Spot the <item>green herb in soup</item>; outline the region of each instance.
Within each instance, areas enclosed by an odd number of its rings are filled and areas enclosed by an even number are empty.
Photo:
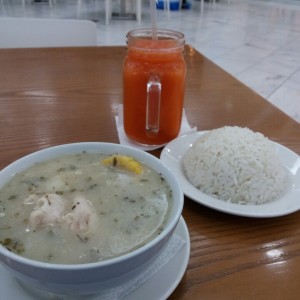
[[[0,243],[9,250],[28,258],[48,262],[66,264],[78,264],[106,260],[132,251],[142,246],[159,234],[163,229],[169,213],[172,200],[171,190],[161,175],[149,167],[135,160],[131,157],[119,155],[108,156],[100,154],[82,152],[78,154],[67,155],[35,165],[21,173],[16,174],[0,191]]]

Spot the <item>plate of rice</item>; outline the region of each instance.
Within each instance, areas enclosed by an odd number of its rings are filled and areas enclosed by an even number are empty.
[[[241,216],[262,218],[283,216],[300,210],[300,159],[298,155],[289,149],[269,139],[262,134],[249,129],[236,126],[226,126],[220,128],[181,136],[172,141],[164,147],[160,158],[177,176],[182,186],[185,195],[196,202],[218,211]]]

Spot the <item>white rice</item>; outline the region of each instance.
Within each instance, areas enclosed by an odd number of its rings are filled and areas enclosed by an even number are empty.
[[[221,128],[212,130],[206,133],[198,139],[188,151],[183,159],[183,165],[185,173],[188,179],[193,185],[204,193],[221,200],[241,204],[260,204],[272,201],[279,197],[286,188],[288,181],[288,172],[283,166],[276,151],[274,143],[260,133],[254,132],[247,128],[233,127],[226,126]]]

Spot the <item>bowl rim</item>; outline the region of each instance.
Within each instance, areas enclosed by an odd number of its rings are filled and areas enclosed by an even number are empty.
[[[85,147],[91,147],[90,149],[80,150],[93,153],[92,149],[99,149],[99,147],[111,147],[132,153],[131,155],[143,156],[146,158],[147,162],[142,161],[147,165],[151,161],[161,166],[163,170],[173,182],[171,187],[174,195],[174,188],[176,188],[178,193],[178,208],[173,219],[169,221],[163,231],[149,242],[131,252],[112,258],[106,260],[88,263],[74,264],[66,264],[50,263],[27,258],[10,251],[0,243],[0,264],[4,260],[12,260],[21,264],[43,269],[44,268],[52,270],[62,270],[67,271],[91,269],[110,266],[129,260],[148,250],[155,245],[159,243],[168,236],[168,235],[176,226],[182,213],[184,201],[184,195],[179,181],[169,168],[157,157],[147,152],[128,146],[115,143],[103,142],[78,142],[74,143],[69,143],[52,146],[35,151],[16,160],[0,170],[0,190],[4,184],[7,183],[16,172],[11,173],[11,169],[18,167],[18,170],[22,171],[26,169],[30,166],[40,161],[44,161],[48,159],[37,159],[43,155],[52,154],[49,159],[66,154],[78,153],[80,148]],[[1,177],[6,175],[6,173],[10,173],[10,177],[1,186]],[[67,151],[64,153],[60,153],[72,148],[72,151]],[[20,168],[25,161],[27,165]],[[111,154],[118,153],[112,150]],[[170,186],[172,182],[168,182]]]

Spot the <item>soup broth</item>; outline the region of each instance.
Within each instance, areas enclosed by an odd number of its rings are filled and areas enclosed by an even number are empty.
[[[130,252],[142,246],[159,234],[163,229],[169,214],[172,200],[171,190],[161,175],[149,167],[134,160],[130,162],[130,167],[126,168],[126,159],[121,165],[115,157],[111,160],[113,164],[103,163],[108,155],[83,152],[64,156],[45,162],[39,163],[24,171],[15,175],[0,191],[0,243],[11,251],[31,259],[47,262],[63,264],[76,264],[93,262],[105,260]],[[136,165],[140,166],[141,172],[135,172]]]

